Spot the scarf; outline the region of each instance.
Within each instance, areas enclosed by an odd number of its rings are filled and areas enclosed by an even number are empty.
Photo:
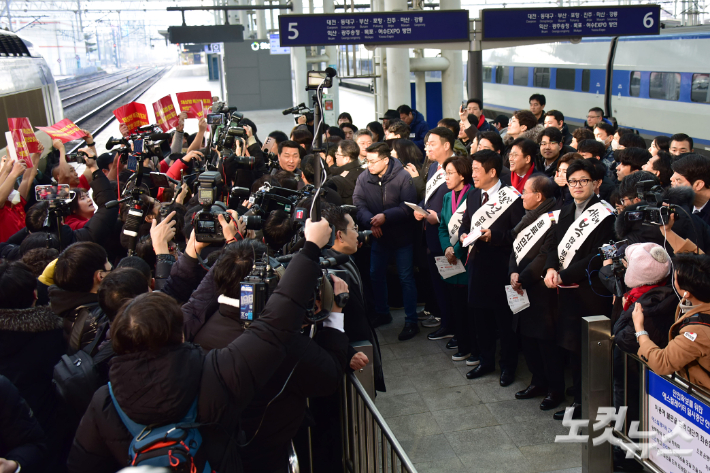
[[[518,176],[517,173],[511,173],[511,183],[521,194],[525,184],[527,180],[534,171],[535,166],[533,163],[530,168],[526,174],[522,177]]]
[[[479,121],[477,125],[477,129],[480,129],[481,127],[485,122],[485,117],[482,113],[479,120]]]
[[[625,311],[643,295],[647,292],[654,288],[664,286],[664,283],[658,283],[660,284],[649,285],[645,285],[634,288],[624,294],[624,299],[623,310]]]
[[[452,196],[451,200],[452,206],[452,215],[456,212],[463,199],[463,197],[466,193],[471,188],[471,184],[466,184],[459,193],[457,198],[455,191],[452,191]]]
[[[519,223],[514,228],[511,232],[514,239],[522,230],[526,228],[540,217],[540,215],[549,211],[556,205],[556,198],[550,197],[544,201],[536,208],[532,210],[526,210],[525,214]]]

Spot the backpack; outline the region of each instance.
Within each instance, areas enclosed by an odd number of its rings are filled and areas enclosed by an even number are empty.
[[[186,473],[197,473],[197,467],[195,461],[202,443],[202,437],[198,429],[201,425],[195,422],[197,415],[197,397],[194,401],[186,415],[179,422],[160,426],[156,425],[145,426],[133,421],[123,412],[114,395],[111,382],[108,382],[109,392],[114,406],[125,426],[134,438],[131,442],[128,453],[128,466],[146,466],[163,467],[175,472]],[[201,473],[208,473],[212,471],[207,461]]]
[[[90,316],[97,317],[103,314],[98,303],[90,303],[76,307],[73,313],[74,317],[71,331],[69,335],[67,355],[72,355],[79,351],[81,347],[82,338],[84,334],[84,327]]]
[[[97,333],[92,343],[82,350],[70,355],[63,355],[59,361],[54,367],[53,376],[53,384],[58,395],[66,405],[71,407],[76,414],[81,418],[87,409],[96,390],[107,382],[97,366],[114,354],[110,345],[93,355],[95,349],[103,340],[108,328],[108,324],[103,324],[98,328]]]

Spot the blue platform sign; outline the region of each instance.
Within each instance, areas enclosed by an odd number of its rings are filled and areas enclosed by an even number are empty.
[[[600,7],[527,8],[482,9],[483,41],[537,39],[545,38],[556,39],[566,39],[578,37],[655,35],[660,33],[660,5],[651,5]]]
[[[300,15],[279,15],[280,46],[337,45],[358,44],[390,44],[452,42],[469,41],[469,14],[467,10],[450,10],[446,11],[413,11],[391,12]]]

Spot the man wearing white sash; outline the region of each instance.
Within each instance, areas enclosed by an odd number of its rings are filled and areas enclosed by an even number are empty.
[[[545,396],[540,405],[540,410],[549,410],[558,406],[565,400],[564,367],[564,351],[556,344],[557,295],[555,290],[547,288],[543,280],[547,254],[553,248],[555,241],[553,227],[559,219],[559,211],[552,211],[557,206],[554,194],[558,186],[544,174],[533,175],[525,182],[522,197],[526,214],[520,222],[512,231],[514,242],[509,264],[510,284],[515,291],[526,293],[530,303],[529,307],[513,315],[513,326],[520,337],[526,362],[532,374],[532,379],[527,388],[514,394],[516,399],[528,399]]]
[[[612,296],[601,283],[596,273],[602,266],[602,259],[598,256],[600,247],[614,239],[614,217],[611,206],[594,194],[595,185],[603,178],[589,159],[572,161],[567,169],[566,176],[571,195],[574,201],[561,209],[559,221],[555,228],[555,242],[547,257],[545,283],[548,288],[557,289],[558,301],[557,344],[570,352],[573,369],[574,417],[581,418],[581,318],[594,315],[610,315],[612,306]],[[560,420],[564,417],[564,411],[555,412],[554,418]]]
[[[467,379],[474,379],[495,371],[496,330],[501,339],[500,382],[502,386],[509,386],[514,380],[518,357],[517,338],[512,329],[512,313],[507,303],[505,287],[509,282],[508,266],[513,240],[510,232],[522,218],[524,211],[520,194],[513,187],[503,187],[499,177],[502,167],[502,157],[492,150],[480,150],[473,155],[472,176],[476,189],[468,193],[466,207],[459,231],[460,241],[464,242],[471,232],[477,238],[468,254],[467,266],[469,291],[468,298],[474,329],[480,352],[480,364],[467,374]]]
[[[453,337],[454,329],[450,313],[449,301],[446,295],[446,285],[439,274],[436,264],[435,257],[444,256],[438,237],[440,221],[438,216],[441,212],[444,195],[448,192],[443,164],[449,157],[453,156],[453,147],[456,137],[447,127],[437,127],[430,131],[425,144],[428,157],[435,162],[429,168],[424,200],[418,204],[429,213],[425,216],[415,210],[414,217],[418,220],[425,220],[425,235],[427,247],[426,258],[435,297],[439,307],[440,327],[428,335],[428,340],[436,340]],[[433,327],[437,325],[423,320],[422,325],[426,327]]]

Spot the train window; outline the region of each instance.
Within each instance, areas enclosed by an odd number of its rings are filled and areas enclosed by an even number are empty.
[[[649,94],[650,98],[677,101],[679,98],[681,77],[680,73],[652,72],[650,75],[650,83]]]
[[[575,90],[575,70],[573,69],[558,68],[556,71],[556,88],[563,90]]]
[[[487,66],[483,66],[483,82],[492,82],[492,67]]]
[[[692,78],[691,93],[691,101],[694,102],[706,103],[710,103],[710,90],[709,86],[710,82],[710,74],[693,74]]]
[[[584,92],[589,92],[590,90],[590,84],[591,80],[590,78],[591,74],[590,70],[586,69],[582,69],[582,81],[581,90]]]
[[[509,67],[507,66],[496,66],[496,83],[503,84],[508,84],[509,80]]]
[[[526,67],[513,67],[513,84],[521,86],[527,86],[528,84],[529,69]]]
[[[534,68],[534,76],[533,84],[535,87],[550,88],[550,68]]]
[[[637,71],[633,71],[630,76],[630,85],[629,90],[630,96],[635,97],[640,97],[641,77],[641,72]]]

